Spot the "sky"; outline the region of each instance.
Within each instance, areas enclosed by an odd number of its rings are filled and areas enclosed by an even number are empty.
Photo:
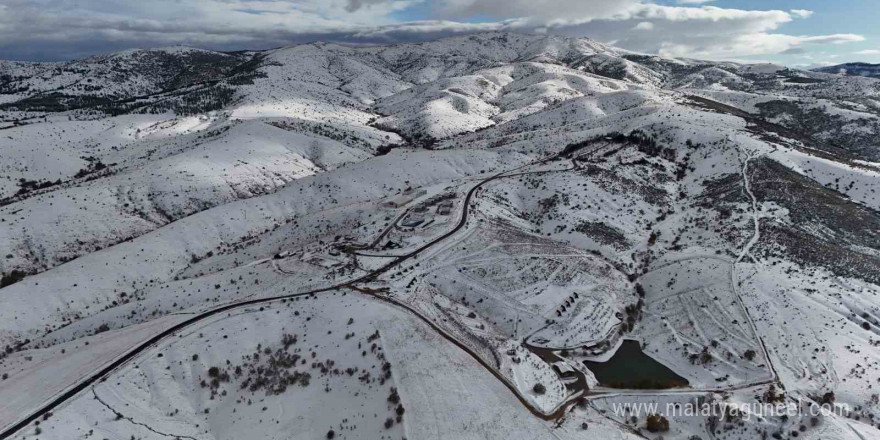
[[[35,61],[69,60],[126,49],[183,45],[219,50],[263,49],[314,41],[331,41],[355,44],[379,44],[423,41],[449,36],[488,31],[558,34],[590,38],[634,51],[665,56],[750,62],[773,62],[803,68],[857,61],[880,63],[880,1],[876,0],[140,0],[0,0],[0,59]]]

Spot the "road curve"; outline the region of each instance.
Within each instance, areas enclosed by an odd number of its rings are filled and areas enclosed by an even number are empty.
[[[446,332],[429,319],[407,304],[389,297],[356,287],[356,284],[373,281],[381,275],[418,255],[455,234],[466,226],[471,203],[477,190],[490,182],[503,178],[532,174],[570,171],[577,168],[575,164],[565,169],[516,172],[528,167],[547,163],[565,157],[561,155],[554,155],[547,158],[529,163],[513,169],[500,172],[480,181],[467,192],[462,204],[461,216],[457,224],[450,230],[412,251],[403,255],[373,271],[351,280],[331,286],[293,294],[247,300],[228,304],[200,313],[161,332],[139,344],[123,355],[49,401],[29,415],[0,431],[0,440],[5,440],[73,398],[90,386],[105,379],[108,375],[165,339],[193,324],[227,311],[250,306],[328,292],[347,288],[403,308],[425,322],[442,336],[464,351],[504,384],[525,407],[535,416],[544,420],[559,420],[579,398],[594,399],[619,395],[629,395],[633,396],[650,394],[643,391],[635,392],[624,390],[617,392],[602,391],[595,393],[588,393],[585,389],[579,390],[571,395],[550,412],[546,413],[535,407],[512,382],[484,360],[473,350]],[[691,389],[682,390],[682,394],[689,393],[716,392],[722,390],[708,390]],[[578,156],[588,155],[602,148],[600,147]],[[760,339],[761,344],[766,356],[766,349]],[[578,381],[586,381],[582,377]]]
[[[61,393],[30,414],[4,428],[0,435],[0,440],[5,440],[73,398],[93,384],[101,381],[114,371],[137,357],[163,340],[196,323],[224,312],[240,308],[311,295],[352,287],[356,284],[375,280],[378,276],[414,257],[461,230],[467,224],[469,206],[476,191],[484,185],[500,178],[514,176],[520,174],[508,174],[530,166],[546,163],[559,156],[553,156],[512,169],[500,172],[479,182],[468,191],[463,202],[461,218],[454,228],[413,251],[363,276],[335,285],[299,293],[242,301],[228,304],[200,313],[165,330],[142,342],[120,357]],[[465,348],[464,344],[454,341],[456,345],[462,348],[508,386],[522,403],[535,415],[544,419],[553,419],[561,416],[561,409],[557,409],[552,416],[548,416],[535,408],[507,381],[499,373],[489,366],[471,350]],[[455,338],[447,337],[450,341]]]

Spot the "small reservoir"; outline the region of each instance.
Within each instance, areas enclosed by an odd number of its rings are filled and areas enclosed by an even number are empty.
[[[601,385],[611,388],[626,389],[668,389],[688,386],[689,382],[667,367],[645,354],[642,350],[639,342],[631,340],[625,340],[612,357],[604,362],[584,361],[584,365],[594,374]]]

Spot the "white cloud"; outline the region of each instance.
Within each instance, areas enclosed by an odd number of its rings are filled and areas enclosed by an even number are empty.
[[[649,31],[654,29],[654,26],[652,22],[645,21],[639,23],[635,26],[632,28],[635,30],[644,30]]]
[[[391,14],[420,0],[161,0],[139,1],[104,0],[0,0],[0,53],[41,53],[50,58],[57,53],[75,57],[88,53],[100,52],[127,47],[169,44],[184,44],[222,48],[268,47],[318,39],[322,35],[328,39],[369,28],[394,24]]]
[[[679,4],[692,5],[699,4],[703,4],[713,2],[717,0],[677,0],[678,5]]]
[[[506,0],[442,0],[437,8],[439,15],[444,18],[463,19],[469,18],[475,15],[502,19],[511,18],[522,18],[529,17],[538,20],[556,19],[562,17],[579,17],[585,19],[609,18],[625,12],[644,3],[642,0]]]
[[[807,18],[811,17],[814,13],[814,12],[810,10],[797,9],[793,9],[789,11],[794,17],[801,18]]]
[[[852,42],[857,42],[866,41],[864,36],[853,34],[832,34],[834,35],[799,37],[793,37],[804,43],[825,44],[844,44]]]
[[[661,54],[666,56],[714,59],[727,59],[760,55],[772,55],[809,45],[828,44],[840,44],[865,40],[862,36],[851,34],[793,36],[777,32],[781,26],[798,18],[790,12],[777,10],[759,11],[740,10],[710,6],[694,7],[667,6],[654,4],[641,4],[609,19],[560,19],[555,21],[556,31],[574,35],[589,35],[604,41],[615,40],[619,46],[636,51]],[[629,31],[643,21],[651,21],[653,30],[636,33]]]
[[[869,49],[867,50],[863,50],[855,52],[854,53],[854,54],[859,55],[880,55],[880,50],[873,49]]]

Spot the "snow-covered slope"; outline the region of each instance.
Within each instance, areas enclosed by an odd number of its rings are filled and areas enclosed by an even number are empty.
[[[873,78],[876,78],[880,77],[880,64],[875,64],[855,62],[856,63],[847,63],[813,69],[814,71],[823,73],[838,74],[852,76],[861,76]]]
[[[321,42],[257,52],[221,53],[181,47],[130,51],[65,63],[0,62],[0,427],[15,438],[279,438],[682,438],[876,438],[878,332],[880,317],[880,80],[760,65],[656,57],[622,50],[584,38],[488,33],[415,44],[357,47]],[[667,411],[619,411],[620,405],[663,404],[675,409],[698,401],[739,412],[688,415]],[[757,414],[758,405],[797,401],[797,415]],[[649,412],[662,413],[669,425],[659,431]],[[617,378],[595,366],[619,363]],[[634,340],[642,358],[630,359]],[[640,364],[649,377],[625,366]]]

